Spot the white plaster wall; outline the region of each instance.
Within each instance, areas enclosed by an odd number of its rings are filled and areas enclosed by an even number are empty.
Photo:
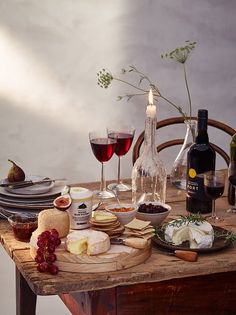
[[[129,122],[136,126],[136,137],[143,128],[146,99],[132,99],[129,103],[116,101],[116,96],[129,90],[122,85],[114,84],[107,90],[103,90],[96,85],[96,72],[105,67],[116,73],[128,65],[135,65],[150,75],[162,91],[166,95],[185,107],[187,100],[180,65],[160,59],[160,54],[183,44],[185,40],[197,40],[197,47],[188,65],[189,80],[195,112],[200,108],[208,108],[210,118],[219,119],[235,128],[236,44],[236,21],[235,17],[236,5],[234,0],[112,0],[0,0],[0,174],[1,178],[6,176],[9,166],[7,159],[11,158],[20,164],[28,174],[39,174],[56,178],[65,177],[74,182],[99,179],[100,166],[93,156],[88,140],[88,132],[93,129],[104,127],[112,121]],[[158,108],[158,120],[178,114],[168,105],[161,101]],[[113,158],[106,166],[108,178],[116,177],[117,160]],[[131,166],[131,152],[124,159],[123,176],[130,177]],[[8,301],[13,297],[9,294],[9,300],[0,296],[1,306],[5,305],[5,315],[13,314]],[[176,153],[162,153],[169,169]],[[218,143],[228,149],[228,139],[216,134]],[[1,262],[9,272],[13,272],[13,266],[6,266],[8,259],[1,254]],[[170,137],[171,133],[163,132],[158,135],[158,141]],[[11,294],[15,293],[11,284]],[[0,283],[1,291],[5,288]],[[210,132],[211,137],[216,135]]]
[[[105,91],[96,85],[96,72],[104,66],[117,74],[124,67],[132,64],[140,67],[144,72],[148,73],[159,86],[163,93],[185,107],[187,99],[180,65],[162,60],[160,54],[183,44],[185,40],[197,40],[197,47],[188,65],[189,80],[195,111],[199,108],[208,108],[210,116],[235,126],[235,83],[236,79],[235,46],[235,13],[236,5],[235,1],[193,0],[160,1],[136,0],[90,1],[60,0],[41,1],[33,0],[1,0],[0,5],[0,104],[1,108],[0,125],[1,138],[0,173],[3,178],[6,174],[9,167],[7,159],[11,158],[16,161],[30,174],[40,174],[53,177],[66,177],[71,181],[95,180],[99,178],[100,166],[92,154],[88,140],[88,132],[92,129],[104,127],[111,121],[121,121],[130,122],[137,128],[136,136],[143,128],[146,99],[134,99],[129,102],[116,102],[117,95],[130,90],[120,84],[115,84]],[[167,103],[160,102],[158,120],[177,114]],[[116,161],[114,157],[107,165],[107,176],[111,178],[116,175]],[[131,160],[130,153],[124,160],[123,175],[130,176]],[[167,161],[171,163],[175,155],[169,155]]]

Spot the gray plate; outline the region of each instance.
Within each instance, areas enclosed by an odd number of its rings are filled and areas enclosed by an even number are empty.
[[[13,193],[10,192],[5,190],[3,187],[0,187],[0,195],[9,197],[17,199],[17,198],[30,199],[39,199],[47,197],[55,196],[60,194],[64,186],[60,185],[60,186],[55,185],[51,190],[45,193],[39,194],[29,194],[25,195]]]
[[[22,195],[34,195],[43,194],[49,192],[53,187],[55,183],[54,182],[48,183],[36,184],[31,186],[15,189],[8,187],[4,187],[5,190],[13,194]],[[31,180],[34,182],[43,180],[45,177],[34,175],[30,175],[25,178],[26,181]],[[6,179],[5,179],[1,181],[3,184],[7,184],[10,182]]]

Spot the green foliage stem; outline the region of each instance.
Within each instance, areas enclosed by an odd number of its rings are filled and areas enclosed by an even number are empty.
[[[129,86],[137,92],[135,92],[118,96],[117,100],[127,99],[128,101],[132,98],[136,96],[140,96],[147,95],[149,91],[149,87],[153,89],[154,100],[158,100],[159,97],[164,100],[173,107],[185,118],[188,116],[191,120],[192,114],[192,104],[190,92],[188,82],[186,68],[185,64],[190,54],[193,50],[195,48],[196,42],[192,42],[186,41],[185,46],[177,48],[170,52],[161,55],[161,58],[168,58],[176,61],[180,63],[183,67],[184,79],[187,92],[189,107],[189,112],[188,114],[183,111],[182,107],[177,104],[161,93],[160,90],[145,73],[141,72],[137,67],[133,66],[129,66],[128,69],[121,69],[121,75],[126,75],[133,74],[137,77],[136,80],[136,84],[122,78],[114,76],[113,74],[105,69],[100,70],[97,74],[98,79],[97,84],[102,88],[108,88],[113,81],[117,81]],[[142,86],[146,83],[145,87]]]

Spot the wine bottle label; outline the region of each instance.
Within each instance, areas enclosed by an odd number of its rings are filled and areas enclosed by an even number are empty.
[[[197,174],[196,170],[192,168],[190,168],[188,174],[187,189],[187,193],[189,197],[193,197],[199,200],[209,200],[205,194],[204,187],[204,178],[203,174]]]
[[[195,178],[197,175],[196,171],[192,168],[190,168],[189,171],[189,177],[191,178]]]

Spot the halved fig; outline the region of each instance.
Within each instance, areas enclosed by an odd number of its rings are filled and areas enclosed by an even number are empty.
[[[72,202],[71,198],[69,194],[65,194],[67,195],[60,196],[56,198],[53,202],[54,207],[58,209],[59,210],[63,211],[67,210],[70,206]]]

